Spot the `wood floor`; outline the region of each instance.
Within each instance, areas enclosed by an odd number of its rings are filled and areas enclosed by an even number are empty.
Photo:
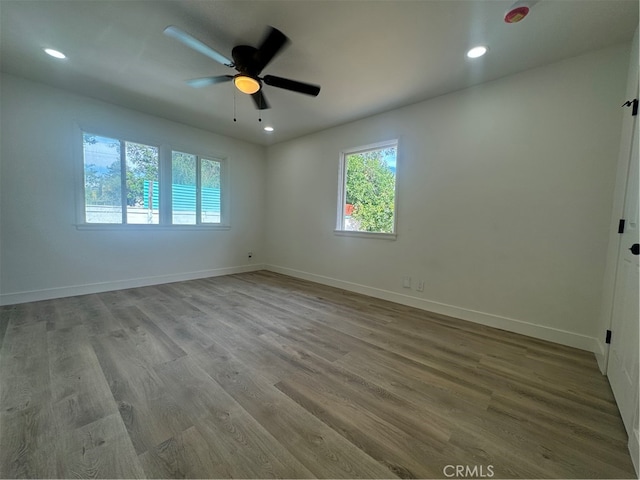
[[[633,478],[624,428],[607,382],[590,353],[267,272],[258,272],[4,307],[0,311],[0,477],[7,478],[397,478],[447,478],[461,465],[467,478]]]

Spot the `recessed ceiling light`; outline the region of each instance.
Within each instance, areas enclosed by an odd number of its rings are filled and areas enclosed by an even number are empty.
[[[467,53],[467,57],[472,58],[477,58],[483,56],[487,51],[487,47],[483,46],[476,46],[468,51]]]
[[[64,59],[67,57],[61,52],[53,49],[47,48],[44,49],[45,53],[46,53],[51,56],[58,59]]]
[[[271,126],[265,126],[264,129],[266,132],[273,132],[274,130],[275,129]]]

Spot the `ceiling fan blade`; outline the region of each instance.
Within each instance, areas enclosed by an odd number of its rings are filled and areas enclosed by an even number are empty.
[[[269,109],[270,107],[261,89],[255,93],[251,95],[257,108],[260,110]]]
[[[176,39],[194,50],[195,50],[224,65],[232,67],[233,66],[233,62],[224,56],[194,37],[175,26],[168,26],[164,31],[165,34]]]
[[[280,31],[273,27],[269,27],[270,29],[256,53],[256,62],[255,66],[256,72],[258,75],[264,68],[274,57],[290,40]]]
[[[319,94],[321,87],[316,85],[309,84],[281,77],[266,75],[263,79],[264,83],[268,85],[312,96],[316,96]]]
[[[199,78],[187,80],[186,83],[192,87],[199,88],[215,84],[231,81],[234,77],[231,75],[222,75],[220,76],[216,76]]]

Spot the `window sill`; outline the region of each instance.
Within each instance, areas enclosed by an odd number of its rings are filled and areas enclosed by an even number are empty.
[[[198,230],[211,231],[223,231],[230,230],[230,225],[170,225],[148,224],[76,224],[76,230],[97,230],[102,231],[106,230],[115,231],[194,231]]]
[[[384,233],[372,232],[354,231],[344,230],[334,230],[335,235],[342,236],[353,237],[368,238],[384,240],[396,240],[397,234]]]

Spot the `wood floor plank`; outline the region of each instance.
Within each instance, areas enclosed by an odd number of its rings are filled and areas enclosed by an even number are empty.
[[[222,452],[210,448],[206,440],[200,433],[197,428],[193,426],[153,448],[140,455],[139,460],[144,469],[147,478],[195,478],[199,479],[220,478],[232,478],[232,471],[229,467],[229,462],[223,457]]]
[[[83,426],[56,438],[57,456],[57,478],[147,478],[140,463],[125,427],[120,416],[117,412]]]
[[[0,412],[0,478],[47,478],[56,477],[56,446],[55,423],[53,417],[52,407],[50,403],[34,403],[20,409]]]
[[[606,377],[601,376],[592,353],[270,272],[262,271],[0,307],[0,478],[444,478],[446,465],[466,465],[485,475],[490,465],[495,478],[636,478],[626,445],[628,440]]]
[[[81,303],[84,304],[84,300],[79,297],[70,297],[72,298],[55,299],[50,301],[53,303],[53,309],[52,313],[47,320],[47,329],[48,331],[70,328],[82,325],[84,319],[87,315],[84,309],[77,308],[77,305]]]
[[[109,334],[91,337],[91,342],[108,383],[113,397],[118,405],[118,409],[137,453],[142,453],[177,434],[192,425],[190,419],[170,395],[166,386],[154,371],[152,361],[139,355],[135,338],[131,338],[123,329]]]
[[[603,478],[623,478],[632,466],[626,450],[626,443],[589,428],[582,427],[559,415],[550,415],[538,410],[533,412],[502,397],[494,397],[482,424],[475,422],[479,431],[490,432],[500,436],[513,446],[516,441],[522,445],[520,438],[525,438],[529,445],[525,450],[530,452],[536,449],[541,453],[536,461],[542,462],[546,460],[556,464],[563,470],[558,472],[558,476],[563,477],[577,474],[589,479],[594,470],[594,464],[598,465],[599,476]],[[574,432],[571,442],[558,440],[563,429],[569,429]],[[506,427],[511,432],[519,432],[516,440],[504,434]],[[589,450],[588,444],[600,443],[599,449]],[[553,471],[555,465],[547,464],[548,470]],[[513,423],[514,418],[520,419],[517,423]]]
[[[151,365],[168,361],[186,355],[186,352],[178,345],[157,325],[136,306],[130,306],[128,307],[111,309],[113,314],[128,332],[130,336],[136,343],[136,355],[143,358]]]
[[[397,476],[404,478],[430,478],[439,477],[442,473],[442,455],[430,446],[416,440],[411,434],[380,418],[368,410],[360,407],[357,403],[345,397],[338,391],[322,388],[314,382],[308,381],[301,375],[281,380],[276,387],[370,456],[388,468]]]
[[[257,293],[263,309],[267,308],[274,313],[283,312],[296,316],[303,320],[307,318],[317,319],[328,315],[339,313],[342,319],[351,319],[367,326],[379,324],[384,326],[392,320],[371,313],[367,309],[366,302],[357,302],[363,298],[371,298],[353,294],[355,297],[349,297],[349,302],[345,301],[344,295],[314,295],[312,298],[324,300],[324,308],[319,308],[315,303],[311,306],[304,303],[304,298],[308,297],[304,291],[298,291],[296,296],[292,296],[290,291],[284,286],[274,287],[263,282],[256,283],[252,291]]]
[[[185,357],[157,366],[155,369],[159,376],[168,387],[168,391],[183,408],[194,424],[198,423],[200,418],[211,415],[218,416],[230,409],[235,410],[239,406],[196,362],[192,357]]]
[[[156,307],[158,313],[167,314],[177,317],[187,315],[197,315],[203,313],[186,301],[181,294],[178,294],[172,283],[167,285],[158,285],[151,287],[146,287],[146,291],[145,298],[137,303],[137,306],[144,311],[148,310],[153,312]]]
[[[309,415],[307,411],[273,386],[267,383],[228,352],[210,349],[206,354],[197,355],[196,361],[246,410],[268,431],[317,477],[324,478],[390,478],[394,476],[392,472],[377,462],[318,419]]]
[[[269,383],[275,383],[280,379],[296,371],[298,365],[283,357],[261,342],[258,332],[253,331],[253,324],[247,325],[246,320],[232,312],[222,315],[211,310],[205,306],[201,306],[208,314],[206,319],[198,318],[195,327],[212,340],[212,344],[230,348],[235,351],[243,351],[243,361],[265,377]],[[267,331],[264,329],[259,332]]]
[[[38,321],[37,323],[23,322],[11,323],[8,327],[0,356],[0,412],[9,412],[37,405],[42,405],[51,401],[51,395],[49,369],[49,361],[47,353],[47,329],[46,321]]]
[[[307,469],[266,430],[259,422],[248,413],[212,378],[189,356],[157,366],[156,370],[168,387],[171,394],[189,415],[199,433],[207,443],[214,445],[217,452],[223,452],[243,458],[242,464],[229,467],[229,477],[247,477],[310,478],[314,475]],[[171,385],[179,385],[179,388],[171,388]]]
[[[182,314],[179,311],[175,313],[164,305],[157,302],[151,302],[147,304],[139,304],[138,308],[151,318],[153,318],[154,323],[165,333],[182,349],[186,352],[191,353],[201,352],[208,347],[214,342],[215,336],[210,336],[208,332],[201,330],[198,325],[207,323],[208,319],[206,314],[198,310]]]
[[[77,304],[70,302],[69,306],[82,314],[82,323],[87,327],[89,334],[96,335],[108,333],[123,328],[118,319],[113,316],[107,305],[108,300],[103,295],[117,296],[118,300],[117,307],[122,308],[129,305],[126,294],[115,292],[107,292],[104,294],[96,294],[77,297],[79,303]]]
[[[208,324],[210,319],[204,314],[178,316],[174,318],[171,314],[167,314],[160,317],[154,317],[154,321],[158,326],[164,332],[184,351],[189,355],[203,352],[215,342],[215,336],[211,336],[207,330],[200,327],[201,325]]]
[[[7,329],[4,343],[0,353],[0,478],[34,478],[49,477],[55,469],[55,453],[53,440],[56,426],[54,418],[47,348],[47,319],[38,315],[38,321],[13,317]],[[41,304],[31,308],[19,309],[23,311],[40,312]],[[47,303],[47,316],[51,313],[51,304]]]
[[[32,302],[20,305],[18,307],[22,314],[15,317],[11,323],[13,326],[28,325],[41,322],[51,323],[57,314],[55,305],[57,300],[46,300],[44,301]]]
[[[411,429],[412,437],[439,450],[448,440],[451,433],[451,425],[438,413],[428,409],[421,410],[417,409],[403,398],[396,395],[376,384],[354,373],[347,368],[324,361],[319,357],[307,354],[305,359],[309,364],[311,368],[288,377],[284,381],[294,381],[299,384],[314,385],[314,388],[319,388],[350,404],[355,404],[373,413],[379,418],[404,430]],[[294,347],[285,340],[269,334],[273,342],[286,350]]]
[[[352,352],[338,361],[336,365],[342,366],[416,405],[436,411],[445,416],[478,415],[485,411],[491,402],[491,391],[487,389],[481,390],[474,388],[470,388],[462,382],[426,368],[420,364],[388,355],[383,355],[371,350],[363,350]]]
[[[255,421],[247,421],[244,413],[239,408],[228,411],[216,416],[212,415],[202,418],[196,427],[205,440],[210,450],[221,452],[224,459],[234,459],[227,464],[230,471],[229,478],[314,478],[313,474],[292,456],[274,437],[270,435]]]
[[[49,351],[51,387],[54,414],[60,431],[65,431],[78,428],[106,417],[118,413],[118,407],[112,395],[107,382],[94,351],[90,344],[87,329],[83,324],[73,327],[48,331],[47,336]]]
[[[618,411],[613,395],[609,391],[608,385],[599,381],[589,382],[590,375],[578,375],[570,370],[564,370],[557,365],[553,368],[541,367],[545,370],[539,370],[535,364],[531,369],[526,365],[514,372],[513,363],[497,358],[483,358],[480,363],[482,367],[501,376],[519,381],[566,398],[572,401],[608,414],[617,417]]]
[[[536,386],[507,379],[508,390],[495,391],[494,396],[502,395],[528,407],[531,411],[548,413],[552,413],[570,420],[576,424],[595,429],[613,438],[619,438],[623,433],[623,427],[620,422],[619,416],[600,410],[566,395],[546,391]]]
[[[96,304],[95,307],[100,309],[105,308],[116,307],[120,308],[130,306],[139,306],[153,301],[154,298],[158,299],[158,291],[156,290],[156,286],[148,286],[144,287],[132,288],[127,289],[104,292],[97,294],[97,299],[103,304],[103,308]],[[102,334],[107,332],[98,332]]]
[[[563,474],[558,474],[559,467],[556,462],[550,461],[551,467],[545,462],[537,462],[530,458],[538,452],[522,451],[518,447],[522,447],[521,443],[509,444],[501,440],[497,442],[491,442],[496,438],[488,436],[486,432],[472,429],[455,431],[450,438],[450,445],[470,454],[473,460],[460,462],[464,465],[481,465],[493,467],[493,478],[565,478]]]

